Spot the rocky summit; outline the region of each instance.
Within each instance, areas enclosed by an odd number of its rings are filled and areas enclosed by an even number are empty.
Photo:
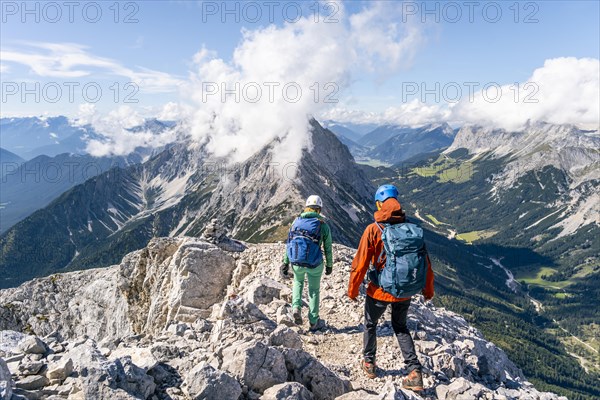
[[[389,322],[381,321],[378,332],[378,355],[379,377],[372,380],[366,378],[358,367],[361,356],[363,291],[357,303],[347,300],[345,293],[354,249],[339,245],[334,246],[334,273],[322,278],[321,315],[328,323],[325,329],[312,335],[306,326],[295,326],[291,316],[291,282],[278,279],[278,268],[284,249],[282,244],[247,244],[234,251],[217,243],[190,237],[152,239],[146,247],[126,255],[120,264],[105,268],[59,274],[27,282],[18,287],[0,291],[0,399],[219,399],[308,400],[347,399],[561,399],[556,394],[538,392],[499,348],[489,342],[460,316],[425,302],[417,295],[410,310],[409,323],[424,370],[425,390],[421,397],[401,387],[403,361]]]

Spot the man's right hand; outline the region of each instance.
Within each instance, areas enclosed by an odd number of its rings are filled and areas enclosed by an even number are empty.
[[[280,267],[280,277],[283,279],[290,279],[291,277],[290,273],[289,272],[289,264],[282,263]]]

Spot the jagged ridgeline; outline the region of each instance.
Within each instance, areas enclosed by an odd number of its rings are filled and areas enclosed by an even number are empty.
[[[339,245],[334,246],[335,263],[332,274],[323,279],[322,311],[328,320],[328,329],[315,335],[293,324],[290,305],[291,291],[288,281],[282,282],[277,278],[279,255],[285,249],[282,244],[250,244],[244,252],[228,252],[211,243],[195,238],[176,238],[154,238],[146,247],[125,256],[121,263],[110,267],[60,274],[28,282],[17,288],[0,291],[0,348],[0,395],[10,398],[13,391],[16,396],[59,399],[158,399],[180,400],[197,399],[328,400],[425,399],[506,399],[565,400],[554,394],[538,392],[526,379],[521,371],[504,353],[458,315],[416,298],[408,323],[416,331],[415,342],[419,358],[426,369],[425,380],[427,389],[422,398],[399,386],[404,372],[390,323],[380,325],[378,365],[388,377],[371,380],[359,368],[363,293],[359,296],[360,302],[343,301],[354,249]]]
[[[232,165],[207,153],[203,147],[186,142],[175,144],[142,164],[112,169],[65,192],[46,207],[34,213],[5,232],[0,238],[0,267],[2,271],[1,287],[14,286],[34,277],[45,276],[58,271],[106,266],[119,261],[126,253],[144,247],[152,237],[186,235],[199,236],[207,223],[214,217],[224,224],[235,238],[252,242],[277,241],[285,238],[289,224],[300,211],[305,197],[318,192],[325,203],[324,213],[329,219],[335,242],[356,246],[363,228],[372,217],[368,208],[373,189],[345,146],[330,132],[312,120],[312,148],[304,152],[299,161],[285,165],[275,165],[269,145],[243,163]]]

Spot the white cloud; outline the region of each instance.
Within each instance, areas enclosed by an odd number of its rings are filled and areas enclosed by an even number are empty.
[[[320,114],[320,119],[356,123],[393,124],[415,126],[444,121],[454,125],[461,125],[467,123],[512,130],[522,129],[528,122],[542,121],[555,124],[573,124],[585,128],[598,129],[600,125],[600,63],[599,59],[585,58],[569,58],[546,59],[543,67],[534,70],[530,78],[518,84],[518,88],[513,84],[491,87],[485,92],[481,90],[477,91],[471,100],[465,91],[463,98],[457,103],[424,104],[416,99],[398,106],[391,107],[380,113],[366,112],[339,107],[328,110]],[[496,97],[496,93],[501,93],[496,102],[492,102]]]
[[[41,77],[47,78],[74,79],[92,76],[97,77],[99,73],[109,76],[118,76],[127,78],[145,91],[155,93],[175,92],[184,81],[167,73],[139,67],[135,70],[124,66],[111,59],[97,56],[88,52],[86,46],[70,43],[22,42],[23,49],[16,50],[4,47],[0,51],[0,58],[5,62],[10,62],[24,65],[30,68],[31,72]]]
[[[168,102],[162,106],[156,115],[156,119],[164,121],[177,121],[185,117],[185,115],[189,115],[189,109],[184,105],[180,103],[172,102]]]
[[[543,121],[556,124],[571,124],[598,129],[600,125],[600,64],[599,59],[567,57],[546,60],[543,67],[536,69],[528,80],[519,84],[519,91],[512,85],[503,85],[498,102],[491,102],[496,96],[495,89],[489,89],[487,99],[480,90],[472,102],[465,98],[453,107],[452,118],[465,122],[515,130],[522,128],[529,121]]]
[[[86,149],[92,156],[126,155],[132,152],[138,147],[161,147],[176,140],[177,136],[176,128],[167,129],[159,133],[148,131],[142,131],[134,132],[129,129],[142,125],[146,118],[128,106],[122,106],[106,114],[98,112],[93,104],[86,103],[80,105],[78,117],[74,120],[77,125],[91,125],[97,133],[101,135],[102,139],[92,139],[88,141]]]
[[[450,107],[446,105],[428,105],[415,99],[411,101],[394,107],[390,107],[380,113],[351,110],[341,107],[332,109],[325,112],[320,115],[321,120],[332,120],[340,122],[359,124],[389,124],[405,126],[417,127],[432,123],[450,120],[451,112]]]
[[[190,125],[193,137],[207,144],[209,150],[220,156],[230,156],[233,162],[244,160],[274,140],[279,140],[273,151],[275,162],[285,163],[299,159],[302,149],[309,146],[309,117],[320,114],[332,106],[324,97],[337,87],[341,91],[349,85],[352,74],[362,68],[379,73],[393,71],[406,63],[411,57],[417,43],[415,31],[393,23],[393,18],[398,17],[399,9],[373,3],[357,14],[348,16],[341,3],[337,23],[315,22],[312,17],[278,27],[272,26],[251,31],[243,30],[243,39],[234,52],[232,62],[227,62],[203,48],[194,58],[197,67],[191,77],[192,84],[188,88],[188,95],[196,106]],[[220,97],[222,84],[231,89],[238,83],[240,88],[249,88],[249,95],[238,100],[232,96]],[[287,83],[301,87],[302,94],[297,102],[287,101],[282,89]],[[218,94],[210,96],[206,83],[216,83]],[[254,97],[256,86],[263,92],[257,102],[248,101]],[[270,99],[268,82],[278,84]],[[319,95],[315,98],[315,84],[321,89]]]
[[[350,27],[350,35],[349,40],[353,42],[359,56],[358,61],[364,64],[369,70],[381,72],[390,72],[410,65],[417,49],[424,41],[423,30],[417,25],[409,23],[401,23],[397,13],[399,6],[394,2],[378,1],[372,3],[372,7],[349,17]]]

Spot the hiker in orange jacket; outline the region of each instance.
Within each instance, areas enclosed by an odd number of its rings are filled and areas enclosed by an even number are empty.
[[[392,309],[392,326],[400,347],[409,374],[403,381],[403,387],[418,391],[423,389],[421,366],[416,354],[415,347],[406,323],[408,310],[412,298],[397,298],[370,281],[367,288],[365,303],[365,324],[363,353],[364,359],[361,363],[361,367],[370,378],[376,378],[376,365],[375,360],[377,345],[376,329],[379,319],[383,314],[389,304]],[[397,198],[399,192],[393,185],[384,185],[378,189],[375,197],[377,210],[374,214],[375,222],[367,226],[363,234],[357,251],[353,261],[348,290],[349,299],[356,300],[359,293],[359,289],[371,263],[380,272],[386,264],[386,259],[381,228],[378,224],[398,224],[407,222],[405,214]],[[428,254],[426,257],[427,270],[425,288],[421,291],[427,301],[434,297],[434,275]]]

